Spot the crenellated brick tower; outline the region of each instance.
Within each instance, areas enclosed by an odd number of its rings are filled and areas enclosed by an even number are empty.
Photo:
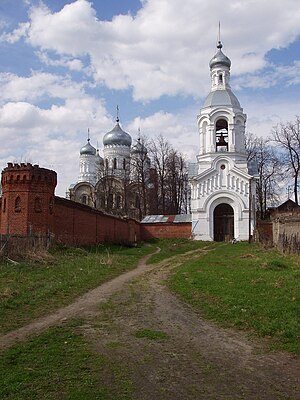
[[[53,232],[54,222],[54,193],[57,182],[57,175],[55,171],[41,168],[37,165],[27,164],[23,163],[17,164],[8,163],[8,166],[2,171],[2,198],[0,228],[0,234],[8,234],[21,236],[36,235],[46,235]]]

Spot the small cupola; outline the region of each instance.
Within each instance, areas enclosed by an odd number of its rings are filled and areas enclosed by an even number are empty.
[[[221,42],[222,41],[218,41],[218,45],[217,46],[218,50],[217,52],[210,61],[209,65],[211,69],[212,69],[217,66],[225,66],[229,68],[231,67],[231,61],[221,50],[223,46]]]
[[[95,156],[96,154],[96,150],[90,143],[90,138],[87,139],[87,144],[81,148],[80,153],[80,155],[91,155]]]

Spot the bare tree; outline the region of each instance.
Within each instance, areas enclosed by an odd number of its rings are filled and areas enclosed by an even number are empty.
[[[139,219],[140,219],[147,214],[149,207],[149,197],[148,193],[150,174],[150,161],[147,149],[148,141],[145,136],[140,136],[132,152],[131,159],[131,181],[135,187],[137,192],[138,197],[135,202],[135,206],[139,211]]]
[[[187,166],[185,161],[183,155],[178,152],[172,148],[168,156],[167,163],[167,186],[168,190],[167,194],[168,202],[168,213],[173,214],[180,214],[182,211],[187,209],[187,205],[186,203],[187,199],[188,181],[187,170]]]
[[[167,170],[168,156],[171,150],[171,147],[168,141],[161,135],[159,135],[156,141],[152,139],[150,146],[150,152],[152,157],[153,163],[154,168],[156,169],[158,181],[157,204],[159,209],[157,212],[161,211],[164,215],[166,212],[166,190]]]
[[[278,152],[270,143],[268,140],[257,137],[249,132],[246,136],[246,147],[248,155],[248,162],[254,161],[257,165],[258,175],[256,194],[257,202],[257,208],[260,219],[265,219],[267,215],[267,209],[269,205],[277,201],[278,201],[281,190],[278,182],[281,182],[283,177],[282,168],[282,161]]]
[[[298,193],[299,188],[298,184],[300,169],[300,117],[297,115],[295,121],[291,121],[284,124],[284,123],[279,124],[273,129],[272,134],[272,140],[276,143],[281,147],[282,151],[282,157],[283,157],[287,173],[292,172],[293,174],[294,198],[297,205],[299,204]]]
[[[151,142],[150,150],[152,158],[153,165],[156,170],[157,178],[157,188],[156,192],[157,200],[157,208],[156,213],[169,214],[179,214],[187,210],[188,194],[188,186],[187,165],[182,154],[175,150],[165,138],[161,135]]]

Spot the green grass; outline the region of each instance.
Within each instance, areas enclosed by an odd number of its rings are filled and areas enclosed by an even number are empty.
[[[200,247],[199,242],[195,242],[184,239],[176,240],[156,240],[149,244],[136,247],[110,246],[100,245],[87,248],[75,248],[59,247],[52,250],[50,254],[45,252],[34,254],[27,260],[18,262],[20,264],[0,263],[0,333],[4,333],[22,326],[32,320],[45,315],[57,309],[70,303],[77,297],[108,280],[113,278],[135,267],[139,259],[144,255],[153,252],[157,246],[161,247],[161,253],[152,257],[151,262],[156,263],[170,256]]]
[[[167,258],[181,254],[191,251],[200,249],[207,246],[209,244],[206,242],[197,241],[181,238],[176,239],[154,239],[151,241],[151,245],[162,248],[160,252],[152,256],[148,261],[149,264],[153,264],[162,261]]]
[[[270,339],[272,348],[281,349],[300,354],[299,334],[300,330],[300,256],[284,256],[273,250],[265,250],[258,246],[241,243],[235,245],[223,244],[215,244],[214,250],[200,256],[197,260],[187,261],[175,270],[168,283],[170,288],[177,293],[186,301],[191,304],[206,317],[228,326],[249,331]]]
[[[76,332],[76,327],[69,327],[63,328],[54,328],[25,344],[16,345],[3,353],[0,362],[0,373],[1,379],[0,396],[1,400],[77,400],[90,399],[113,400],[132,400],[132,382],[124,366],[116,364],[103,355],[96,354],[82,336]]]
[[[150,340],[163,340],[168,339],[168,335],[164,332],[163,331],[159,331],[147,329],[141,329],[137,331],[136,330],[135,336],[138,338],[146,338]]]
[[[70,302],[79,295],[107,280],[135,266],[140,257],[153,251],[156,246],[163,248],[161,254],[152,257],[152,262],[158,262],[168,257],[205,247],[207,251],[196,258],[187,256],[184,264],[174,270],[168,282],[170,287],[204,316],[226,326],[234,327],[268,337],[274,347],[299,354],[300,311],[299,296],[300,281],[299,256],[283,256],[272,250],[265,250],[255,245],[240,243],[235,245],[195,242],[184,240],[164,240],[153,242],[151,247],[126,248],[118,246],[105,247],[101,246],[88,249],[56,249],[51,256],[45,255],[35,261],[22,262],[17,265],[0,264],[1,294],[0,316],[3,331],[22,325],[32,319]],[[0,398],[4,400],[75,400],[90,399],[113,400],[131,400],[134,394],[133,378],[125,360],[117,364],[102,354],[97,354],[80,332],[80,321],[74,321],[67,326],[54,328],[23,344],[18,344],[0,354]],[[147,329],[140,329],[134,333],[137,338],[152,340],[168,340],[166,332]],[[118,341],[112,341],[107,344],[109,350],[121,348],[124,344]],[[107,316],[111,315],[111,305],[109,300],[101,306],[107,308]]]
[[[60,307],[68,304],[81,294],[122,273],[135,267],[140,257],[153,251],[153,247],[145,246],[134,248],[118,246],[99,246],[88,249],[76,248],[58,248],[53,250],[52,254],[43,253],[31,256],[31,260],[23,261],[16,265],[0,263],[0,332],[5,332],[24,325],[31,320],[44,315]]]

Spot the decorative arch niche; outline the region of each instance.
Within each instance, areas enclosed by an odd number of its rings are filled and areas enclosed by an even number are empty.
[[[15,212],[21,212],[21,200],[20,196],[17,196],[15,200]]]

